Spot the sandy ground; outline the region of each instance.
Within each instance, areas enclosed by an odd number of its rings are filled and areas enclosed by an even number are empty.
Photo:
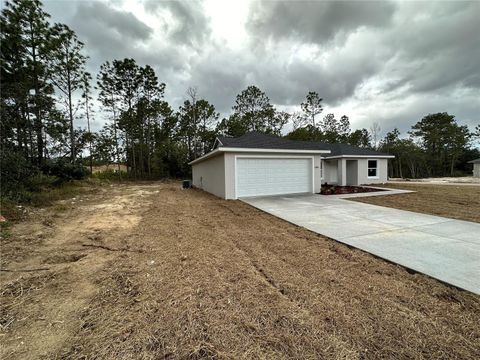
[[[480,355],[480,297],[464,292],[309,232],[254,209],[241,202],[220,200],[199,190],[181,190],[178,183],[118,185],[102,188],[95,196],[83,195],[38,212],[30,220],[14,226],[11,237],[2,240],[0,295],[1,359],[208,359],[237,358],[308,359],[449,358],[478,359]]]
[[[395,178],[389,179],[389,183],[405,183],[422,184],[422,183],[450,185],[452,184],[456,185],[461,184],[476,185],[480,185],[480,178],[471,176],[466,177],[442,177],[432,178],[414,179],[410,179],[406,180],[406,179]]]
[[[416,191],[413,193],[368,197],[354,198],[348,200],[357,201],[377,205],[446,217],[456,219],[476,222],[480,223],[480,186],[461,184],[447,184],[450,186],[443,186],[446,184],[418,183],[404,182],[406,183],[390,183],[383,186],[389,188]]]

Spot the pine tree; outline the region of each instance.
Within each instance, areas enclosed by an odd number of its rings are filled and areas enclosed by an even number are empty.
[[[73,97],[76,92],[82,89],[85,84],[86,63],[87,57],[82,54],[84,44],[79,41],[75,33],[65,25],[61,24],[55,24],[51,31],[52,55],[50,62],[51,76],[51,81],[60,92],[67,109],[67,115],[69,120],[70,142],[70,161],[74,164],[76,157],[74,121],[74,108]]]
[[[112,129],[115,151],[115,160],[117,163],[117,168],[120,175],[120,159],[118,125],[118,121],[117,116],[119,112],[119,104],[120,100],[116,91],[115,76],[114,69],[111,63],[108,61],[101,65],[100,70],[97,76],[97,84],[100,91],[98,97],[99,102],[107,109],[111,112],[112,118]]]
[[[91,93],[91,82],[92,78],[89,72],[84,72],[82,79],[82,101],[85,114],[85,117],[87,121],[87,131],[86,135],[89,148],[89,160],[90,174],[93,170],[93,149],[94,135],[91,130],[90,123],[92,119],[93,111],[91,104],[93,100]]]
[[[25,145],[28,136],[32,158],[35,156],[37,164],[41,166],[44,162],[45,149],[44,132],[44,120],[49,111],[53,108],[53,89],[48,80],[49,73],[48,62],[51,56],[50,27],[48,20],[49,16],[42,8],[42,3],[38,0],[15,0],[7,2],[2,12],[2,82],[7,82],[6,86],[2,86],[15,100],[14,116],[17,128],[17,141]],[[27,127],[35,133],[35,144],[31,133],[27,134],[25,131]],[[33,149],[36,144],[35,155]]]
[[[318,124],[316,122],[316,116],[320,114],[323,110],[321,103],[323,99],[319,97],[318,93],[314,92],[309,92],[306,97],[305,101],[301,103],[301,107],[305,117],[311,121],[311,125],[315,128]]]

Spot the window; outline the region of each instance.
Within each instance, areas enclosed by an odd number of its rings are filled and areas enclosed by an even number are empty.
[[[368,160],[368,177],[371,178],[376,178],[378,177],[377,160]]]

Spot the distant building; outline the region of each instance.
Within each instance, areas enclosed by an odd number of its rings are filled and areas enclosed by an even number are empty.
[[[111,164],[93,166],[92,171],[92,173],[105,172],[112,171],[117,173],[120,167],[120,171],[125,172],[127,172],[127,168],[126,164],[122,164],[118,165],[117,163],[109,163]]]
[[[468,162],[472,164],[473,164],[473,177],[479,177],[480,179],[480,158],[470,161]]]

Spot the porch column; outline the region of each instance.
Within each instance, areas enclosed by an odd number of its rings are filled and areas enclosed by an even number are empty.
[[[346,168],[346,160],[342,158],[339,158],[337,162],[337,173],[338,185],[341,186],[346,186],[346,177],[347,173]]]

